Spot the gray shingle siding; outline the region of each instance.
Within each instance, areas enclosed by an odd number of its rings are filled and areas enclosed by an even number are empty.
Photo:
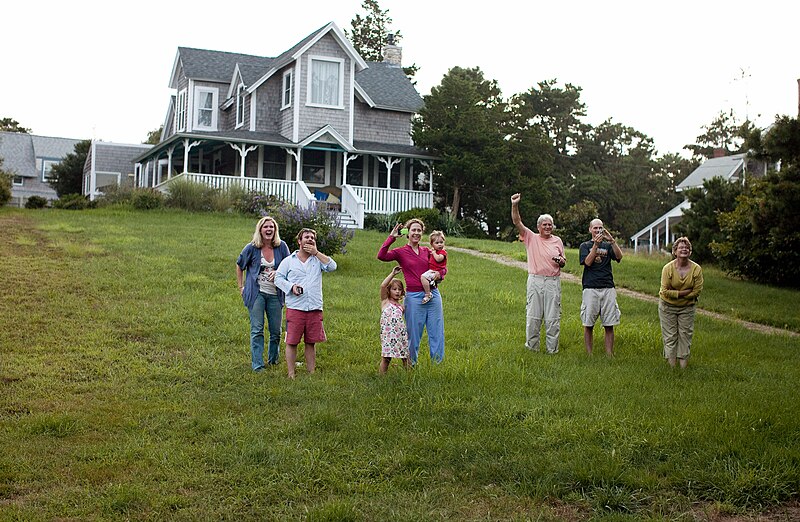
[[[50,137],[19,133],[0,132],[0,155],[4,160],[2,168],[16,176],[20,176],[24,179],[22,186],[12,185],[12,204],[22,205],[27,198],[34,195],[52,199],[57,197],[55,190],[46,182],[42,180],[42,171],[45,160],[58,161],[74,151],[74,146],[82,140],[56,137]]]
[[[354,140],[358,140],[406,145],[413,144],[410,136],[411,128],[411,115],[404,112],[388,111],[371,108],[366,103],[356,102],[354,118]]]

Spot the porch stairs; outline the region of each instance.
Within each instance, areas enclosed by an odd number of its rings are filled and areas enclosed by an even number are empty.
[[[344,228],[353,229],[357,229],[358,225],[356,221],[351,214],[345,211],[340,211],[336,214],[338,214],[339,222]]]

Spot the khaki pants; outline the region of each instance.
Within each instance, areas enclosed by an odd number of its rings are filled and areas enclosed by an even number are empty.
[[[659,299],[659,316],[661,327],[665,359],[686,359],[689,357],[693,334],[695,313],[695,305],[683,306],[682,307],[671,305]]]
[[[560,304],[561,293],[560,276],[540,276],[529,273],[527,283],[526,332],[526,346],[533,351],[539,351],[541,326],[543,321],[545,326],[546,344],[547,353],[554,354],[558,352],[558,344],[560,328],[561,302]]]

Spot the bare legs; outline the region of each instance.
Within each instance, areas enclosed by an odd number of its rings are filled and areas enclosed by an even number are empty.
[[[379,368],[379,373],[384,374],[387,372],[391,359],[390,357],[382,357]],[[402,358],[403,365],[406,370],[410,367],[408,358]]]
[[[290,379],[295,379],[295,374],[297,355],[297,345],[290,345],[286,344],[286,355],[288,375]],[[315,373],[316,362],[315,343],[304,343],[304,352],[305,362],[308,373]]]
[[[615,339],[613,326],[604,326],[604,343],[606,355],[613,358],[613,353],[614,339]],[[584,340],[587,354],[591,355],[593,348],[593,326],[584,326]]]

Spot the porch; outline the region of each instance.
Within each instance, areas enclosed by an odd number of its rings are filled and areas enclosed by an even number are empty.
[[[303,207],[314,205],[330,206],[340,214],[340,219],[343,224],[362,229],[365,215],[370,213],[381,214],[390,214],[416,208],[433,208],[433,195],[431,191],[408,190],[360,186],[346,184],[341,186],[341,195],[338,208],[318,199],[315,195],[319,190],[312,191],[308,184],[301,180],[284,180],[257,178],[186,172],[172,176],[154,187],[161,192],[168,192],[170,183],[183,179],[208,186],[218,190],[226,190],[232,187],[240,187],[246,190],[275,196]]]
[[[139,157],[136,166],[136,185],[166,192],[175,180],[184,179],[222,190],[237,186],[246,190],[276,196],[300,206],[324,206],[340,212],[342,221],[356,228],[363,228],[365,213],[389,214],[416,208],[433,208],[433,159],[412,146],[386,145],[363,142],[350,146],[340,140],[329,141],[330,132],[320,134],[299,144],[281,143],[275,135],[258,136],[249,132],[246,139],[239,136],[176,136],[154,148],[150,153]]]

